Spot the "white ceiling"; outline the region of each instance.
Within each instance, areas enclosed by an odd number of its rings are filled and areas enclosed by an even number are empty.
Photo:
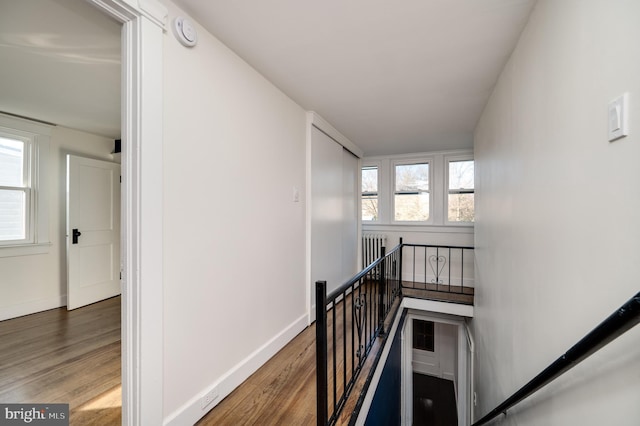
[[[120,56],[121,46],[120,25],[83,0],[11,0],[2,2],[0,8],[0,55],[2,62],[0,69],[0,111],[61,125],[116,139],[120,137]]]
[[[370,155],[392,154],[472,147],[472,132],[498,76],[512,51],[536,0],[327,0],[317,1],[283,0],[258,1],[254,0],[174,0],[213,34],[307,110],[314,110]]]
[[[383,155],[472,147],[472,133],[493,86],[526,22],[535,0],[403,0],[397,3],[386,0],[326,0],[314,2],[297,0],[216,0],[174,0],[216,36],[307,110],[316,111],[369,155]],[[114,138],[120,136],[120,25],[82,0],[2,1],[0,8],[0,54],[3,64],[0,68],[0,111],[34,118]]]

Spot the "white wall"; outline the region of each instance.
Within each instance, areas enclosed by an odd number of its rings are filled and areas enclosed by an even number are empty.
[[[0,320],[2,320],[66,305],[66,227],[65,223],[66,211],[66,155],[71,154],[114,162],[111,153],[114,147],[114,140],[75,130],[59,127],[53,127],[50,142],[48,177],[45,181],[49,186],[50,235],[51,245],[48,253],[13,257],[0,257],[0,295]]]
[[[164,325],[164,353],[164,416],[168,424],[192,424],[301,330],[307,322],[305,263],[305,160],[306,112],[196,23],[199,45],[190,49],[179,44],[169,30],[165,35],[164,66],[164,252]],[[199,399],[209,391],[216,395],[214,404],[203,410]],[[167,2],[171,21],[178,15],[189,16],[171,2]],[[293,186],[300,190],[300,202],[293,202]]]
[[[477,416],[489,411],[559,356],[638,290],[640,242],[640,197],[637,186],[640,181],[640,53],[637,43],[640,38],[640,1],[539,0],[511,58],[500,77],[475,132],[476,188],[476,277],[475,316],[472,322],[477,345]],[[628,333],[510,412],[502,424],[535,425],[636,425],[640,414],[640,327]],[[630,136],[612,143],[607,140],[607,103],[627,90],[630,94]]]

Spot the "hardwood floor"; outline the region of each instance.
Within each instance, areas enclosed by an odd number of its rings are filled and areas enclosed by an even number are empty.
[[[315,333],[315,325],[306,329],[221,402],[200,421],[198,425],[309,425],[316,423],[316,404]]]
[[[473,305],[475,289],[472,287],[449,286],[447,285],[404,281],[402,283],[402,291],[405,296],[417,298],[458,303],[462,304]]]
[[[61,308],[0,322],[0,403],[68,403],[70,407],[70,425],[119,425],[121,421],[121,367],[120,296],[68,312]]]
[[[0,322],[0,402],[70,403],[70,425],[92,425],[101,426],[121,424],[120,296],[70,312],[62,308]],[[316,419],[315,324],[306,329],[197,423],[203,425],[277,425],[288,424],[303,425],[314,424]],[[380,345],[378,340],[373,348],[339,419],[337,424],[346,425]],[[340,309],[337,316],[338,332],[342,327]],[[339,374],[336,382],[340,384],[342,378]],[[338,362],[338,372],[342,369]]]
[[[315,322],[301,333],[198,422],[199,426],[238,425],[311,425],[316,424],[316,377],[315,354]],[[347,425],[375,358],[376,353],[381,347],[381,339],[377,339],[363,367],[341,414],[337,420],[337,425]],[[342,373],[342,359],[337,364],[337,382],[338,394],[341,394]],[[336,318],[337,331],[342,329],[342,310],[338,308]],[[332,385],[332,374],[330,369],[329,378],[329,404],[333,404]],[[343,348],[338,344],[338,354]],[[347,357],[347,364],[351,363],[351,358]],[[341,334],[336,337],[340,342]],[[331,355],[328,362],[332,363]],[[350,304],[349,297],[346,305]],[[389,321],[393,319],[390,314]],[[333,351],[329,348],[329,354]]]

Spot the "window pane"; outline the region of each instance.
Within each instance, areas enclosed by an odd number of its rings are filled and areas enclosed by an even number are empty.
[[[401,191],[429,191],[429,164],[410,164],[408,165],[396,165],[395,170],[396,175],[395,178],[395,188],[396,192]]]
[[[474,162],[472,159],[467,161],[455,161],[449,162],[449,189],[474,189]]]
[[[474,194],[449,194],[448,207],[448,220],[454,222],[474,222]]]
[[[362,221],[373,221],[378,220],[378,169],[375,167],[362,167]]]
[[[434,352],[435,345],[434,339],[435,341],[434,327],[434,323],[430,321],[426,321],[414,319],[413,322],[413,348],[416,349],[429,351]]]
[[[21,240],[26,238],[25,231],[25,200],[26,202],[25,192],[17,190],[0,190],[0,241],[15,240]]]
[[[378,172],[377,167],[366,167],[362,169],[362,193],[369,192],[373,192],[378,193]]]
[[[464,161],[453,161],[449,162],[449,178],[448,211],[448,221],[453,222],[474,222],[474,160],[466,160]]]
[[[395,194],[395,220],[400,221],[426,221],[429,217],[429,193],[421,193],[417,194]]]
[[[23,186],[24,149],[24,142],[0,137],[0,185],[5,186]]]
[[[362,220],[373,221],[378,220],[378,197],[376,196],[367,195],[362,197]]]

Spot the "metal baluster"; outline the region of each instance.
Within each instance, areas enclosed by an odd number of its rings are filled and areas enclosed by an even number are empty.
[[[347,296],[346,290],[343,293],[342,305],[343,307],[343,338],[342,336],[343,344],[343,395],[346,389],[347,367],[347,331],[346,318],[347,302],[346,298]]]
[[[327,381],[327,325],[326,302],[326,281],[316,281],[316,348],[317,384],[316,388],[317,402],[317,426],[326,426],[328,421],[327,414],[328,408]]]
[[[463,294],[464,292],[464,249],[465,248],[461,249],[461,290]]]
[[[424,259],[424,288],[425,290],[428,289],[427,280],[427,262],[429,261],[428,258],[428,247],[424,247],[424,254],[425,252]],[[415,258],[414,261],[415,263]]]
[[[399,290],[401,295],[402,293],[402,285],[403,287],[402,279],[403,259],[403,254],[402,256],[404,244],[403,243],[403,239],[402,236],[399,240],[400,245],[399,252],[399,267],[398,272]]]
[[[416,270],[415,272],[416,264],[416,248],[417,247],[413,246],[413,274],[412,279],[413,285],[412,283],[412,288],[415,288],[415,286],[416,278],[415,280],[416,274]]]
[[[333,413],[337,412],[336,411],[337,405],[337,380],[336,373],[337,375],[336,358],[336,304],[334,299],[332,310],[332,338],[333,346],[332,350],[333,354]]]
[[[384,334],[384,313],[385,309],[384,304],[384,296],[386,292],[386,257],[385,259],[386,248],[382,246],[381,250],[381,254],[382,260],[380,264],[380,272],[378,304],[378,325],[377,329],[379,328],[381,334]]]
[[[448,292],[451,293],[451,249],[449,246],[448,251]]]
[[[356,295],[355,282],[352,287],[351,296],[351,308],[352,314],[351,329],[352,327],[351,334],[351,350],[352,354],[351,359],[351,372],[352,376],[354,375],[355,363],[354,365],[355,359],[355,355],[356,355],[354,351],[355,347],[355,334],[354,325],[356,324],[355,309],[355,301]],[[359,285],[363,285],[361,281],[358,281]]]

